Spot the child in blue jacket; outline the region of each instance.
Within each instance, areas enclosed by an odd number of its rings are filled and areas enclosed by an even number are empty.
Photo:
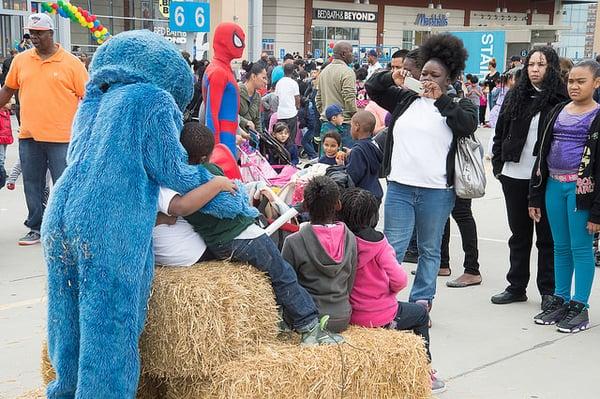
[[[383,157],[383,152],[373,140],[374,129],[376,124],[376,119],[370,112],[359,110],[353,117],[351,121],[351,132],[354,143],[346,165],[346,171],[356,186],[371,192],[377,199],[380,204],[383,196],[383,191],[379,181],[379,174]]]

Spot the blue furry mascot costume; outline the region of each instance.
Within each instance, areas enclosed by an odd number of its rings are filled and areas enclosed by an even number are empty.
[[[192,97],[193,78],[189,67],[174,46],[150,31],[131,31],[117,35],[99,48],[94,57],[85,96],[76,115],[67,160],[68,166],[56,185],[45,213],[42,229],[44,253],[48,269],[48,332],[49,354],[58,377],[47,388],[48,398],[134,398],[140,372],[138,341],[144,325],[154,266],[151,237],[157,210],[158,188],[162,186],[184,193],[210,180],[212,176],[202,167],[188,165],[186,154],[178,139],[182,126],[182,112]],[[221,193],[202,210],[206,213],[225,218],[232,218],[238,214],[255,215],[245,196]]]

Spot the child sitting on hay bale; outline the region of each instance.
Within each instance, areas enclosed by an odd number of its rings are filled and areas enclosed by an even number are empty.
[[[340,208],[340,191],[338,185],[328,176],[317,176],[308,183],[304,191],[304,205],[310,215],[311,223],[303,226],[300,231],[287,237],[282,250],[283,257],[294,267],[298,276],[298,281],[310,292],[321,314],[330,315],[329,328],[335,332],[345,331],[350,321],[351,311],[349,296],[353,285],[357,259],[356,241],[354,235],[344,224],[336,221],[336,213]]]
[[[396,296],[407,284],[407,274],[396,259],[396,254],[383,233],[375,230],[378,220],[379,202],[371,192],[358,188],[351,188],[342,193],[340,218],[356,236],[358,252],[358,262],[354,284],[350,297],[352,309],[351,324],[367,327],[380,327],[399,330],[411,330],[424,339],[428,357],[431,362],[429,342],[428,310],[419,304],[396,301]],[[431,372],[433,394],[445,391],[445,383]]]
[[[343,337],[326,331],[327,317],[318,318],[318,311],[311,297],[299,283],[293,269],[282,257],[278,249],[263,229],[258,226],[253,218],[239,215],[231,219],[221,219],[197,211],[185,218],[205,241],[210,252],[218,259],[223,260],[228,259],[241,262],[246,262],[266,273],[270,277],[277,304],[282,307],[284,315],[291,323],[292,328],[302,334],[301,345],[333,344],[343,342]],[[223,171],[217,166],[208,162],[214,147],[214,136],[210,130],[197,122],[189,122],[184,125],[180,140],[188,155],[190,165],[202,164],[212,173],[218,176],[223,175]]]

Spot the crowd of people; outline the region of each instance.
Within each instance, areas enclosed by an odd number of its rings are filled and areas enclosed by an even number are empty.
[[[458,223],[465,255],[463,274],[445,284],[456,289],[481,284],[477,232],[470,199],[457,197],[454,189],[457,142],[462,138],[473,137],[480,126],[496,129],[489,150],[494,175],[502,185],[510,231],[507,288],[490,299],[495,305],[526,301],[534,228],[538,253],[537,287],[541,296],[541,313],[534,316],[535,324],[556,325],[560,332],[573,333],[589,327],[588,308],[595,267],[593,241],[600,228],[600,205],[594,183],[600,169],[595,159],[600,150],[598,104],[600,69],[599,61],[587,60],[574,65],[562,62],[552,47],[534,47],[524,60],[512,56],[510,67],[501,74],[494,59],[489,62],[489,73],[482,79],[464,72],[467,53],[461,40],[450,34],[436,34],[415,49],[396,51],[389,66],[379,64],[377,50],[369,51],[366,64],[355,62],[351,44],[338,41],[329,60],[287,54],[281,63],[264,52],[258,62],[244,62],[239,78],[239,143],[265,134],[273,137],[285,153],[259,146],[263,156],[273,165],[285,163],[295,166],[321,163],[340,170],[353,183],[344,185],[325,175],[312,179],[304,189],[303,209],[309,222],[285,240],[281,251],[247,213],[227,220],[199,212],[217,194],[241,189],[210,162],[215,142],[212,131],[202,124],[203,77],[208,61],[188,62],[195,73],[194,97],[186,109],[181,141],[191,165],[204,165],[216,178],[183,195],[164,186],[160,191],[157,221],[154,230],[154,251],[157,264],[188,266],[207,259],[231,259],[251,264],[270,275],[277,302],[283,310],[283,324],[301,333],[304,345],[342,343],[341,333],[351,324],[413,331],[424,338],[430,360],[430,312],[434,303],[437,276],[451,276],[449,252],[450,216]],[[27,24],[33,48],[13,57],[3,74],[0,102],[0,187],[5,184],[4,155],[12,139],[8,107],[15,94],[19,99],[19,162],[28,210],[27,233],[18,244],[31,245],[40,242],[40,229],[50,182],[56,182],[67,165],[67,149],[71,144],[71,125],[88,78],[84,60],[79,60],[53,41],[53,20],[43,15]],[[396,294],[409,284],[402,262],[418,263],[408,302],[397,302]],[[445,383],[431,372],[433,392],[445,390]],[[384,215],[384,232],[376,230],[381,205]],[[420,89],[409,88],[409,80],[419,80]],[[6,188],[15,189],[15,176],[11,176]],[[387,180],[385,193],[380,178]]]

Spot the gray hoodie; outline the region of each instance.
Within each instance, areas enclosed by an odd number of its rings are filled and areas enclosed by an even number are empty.
[[[325,315],[330,315],[328,329],[333,332],[341,332],[347,328],[350,320],[351,310],[349,298],[354,282],[357,260],[356,238],[350,230],[344,226],[343,233],[335,239],[332,245],[337,246],[339,251],[343,251],[343,256],[340,262],[335,262],[325,249],[314,232],[312,225],[308,224],[301,228],[299,232],[292,234],[286,238],[282,251],[283,258],[292,265],[296,272],[299,282],[311,295],[319,311],[320,316]]]

